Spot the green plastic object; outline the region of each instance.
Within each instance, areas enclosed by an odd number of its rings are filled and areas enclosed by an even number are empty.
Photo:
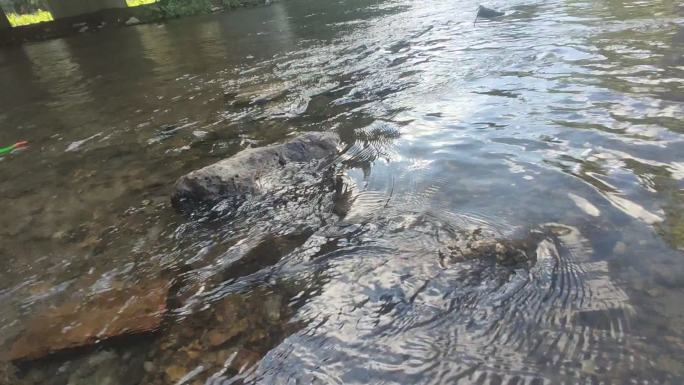
[[[26,147],[29,143],[26,141],[22,141],[14,144],[10,146],[0,148],[0,155],[4,155],[8,154],[17,149]]]

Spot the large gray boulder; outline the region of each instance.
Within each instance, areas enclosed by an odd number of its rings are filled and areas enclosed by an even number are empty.
[[[203,204],[214,204],[227,199],[239,199],[250,194],[256,195],[265,193],[289,183],[297,183],[296,179],[288,178],[296,169],[311,169],[333,159],[337,152],[339,138],[333,133],[312,132],[300,135],[284,143],[244,150],[229,158],[182,176],[176,183],[172,197],[172,205],[182,211],[189,211]]]

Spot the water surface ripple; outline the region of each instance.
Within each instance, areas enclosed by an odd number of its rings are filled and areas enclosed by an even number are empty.
[[[507,12],[502,20],[473,22],[477,2],[434,0],[418,2],[400,0],[328,2],[293,0],[268,7],[37,43],[0,51],[2,143],[30,139],[31,148],[0,160],[3,224],[0,290],[0,344],[9,347],[23,329],[22,322],[43,309],[168,276],[175,277],[169,313],[160,331],[143,343],[131,341],[20,368],[16,376],[25,384],[80,384],[107,376],[115,383],[176,384],[681,384],[684,380],[684,312],[680,299],[684,291],[684,9],[671,1],[511,1],[490,4]],[[343,140],[334,164],[338,191],[321,184],[311,169],[290,177],[298,183],[233,208],[224,203],[206,215],[183,216],[171,209],[168,198],[176,177],[247,148],[273,143],[304,131],[333,131]],[[490,258],[461,258],[460,251],[473,235],[531,243],[534,262],[511,265]]]

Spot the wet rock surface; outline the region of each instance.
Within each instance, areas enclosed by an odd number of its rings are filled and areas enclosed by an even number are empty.
[[[500,17],[505,15],[505,13],[500,11],[499,11],[489,8],[480,5],[477,11],[477,17],[479,18],[492,19]]]
[[[213,204],[226,199],[239,199],[248,194],[262,194],[275,189],[284,184],[297,183],[296,179],[286,179],[282,177],[286,170],[292,171],[299,164],[306,163],[331,161],[333,156],[337,153],[338,140],[336,134],[311,132],[297,137],[284,143],[252,149],[244,150],[234,156],[190,173],[180,178],[176,183],[172,197],[172,202],[175,207],[187,212],[201,204]]]
[[[25,329],[11,347],[5,358],[14,361],[34,360],[65,351],[88,347],[104,341],[119,337],[153,332],[159,329],[167,309],[166,305],[169,282],[165,280],[157,280],[144,283],[138,286],[121,290],[113,289],[86,299],[85,302],[71,301],[52,307],[38,313],[27,321]]]

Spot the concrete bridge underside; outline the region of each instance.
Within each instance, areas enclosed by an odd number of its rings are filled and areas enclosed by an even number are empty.
[[[47,5],[54,19],[69,17],[90,13],[105,9],[118,8],[125,8],[127,5],[125,0],[46,0]]]

